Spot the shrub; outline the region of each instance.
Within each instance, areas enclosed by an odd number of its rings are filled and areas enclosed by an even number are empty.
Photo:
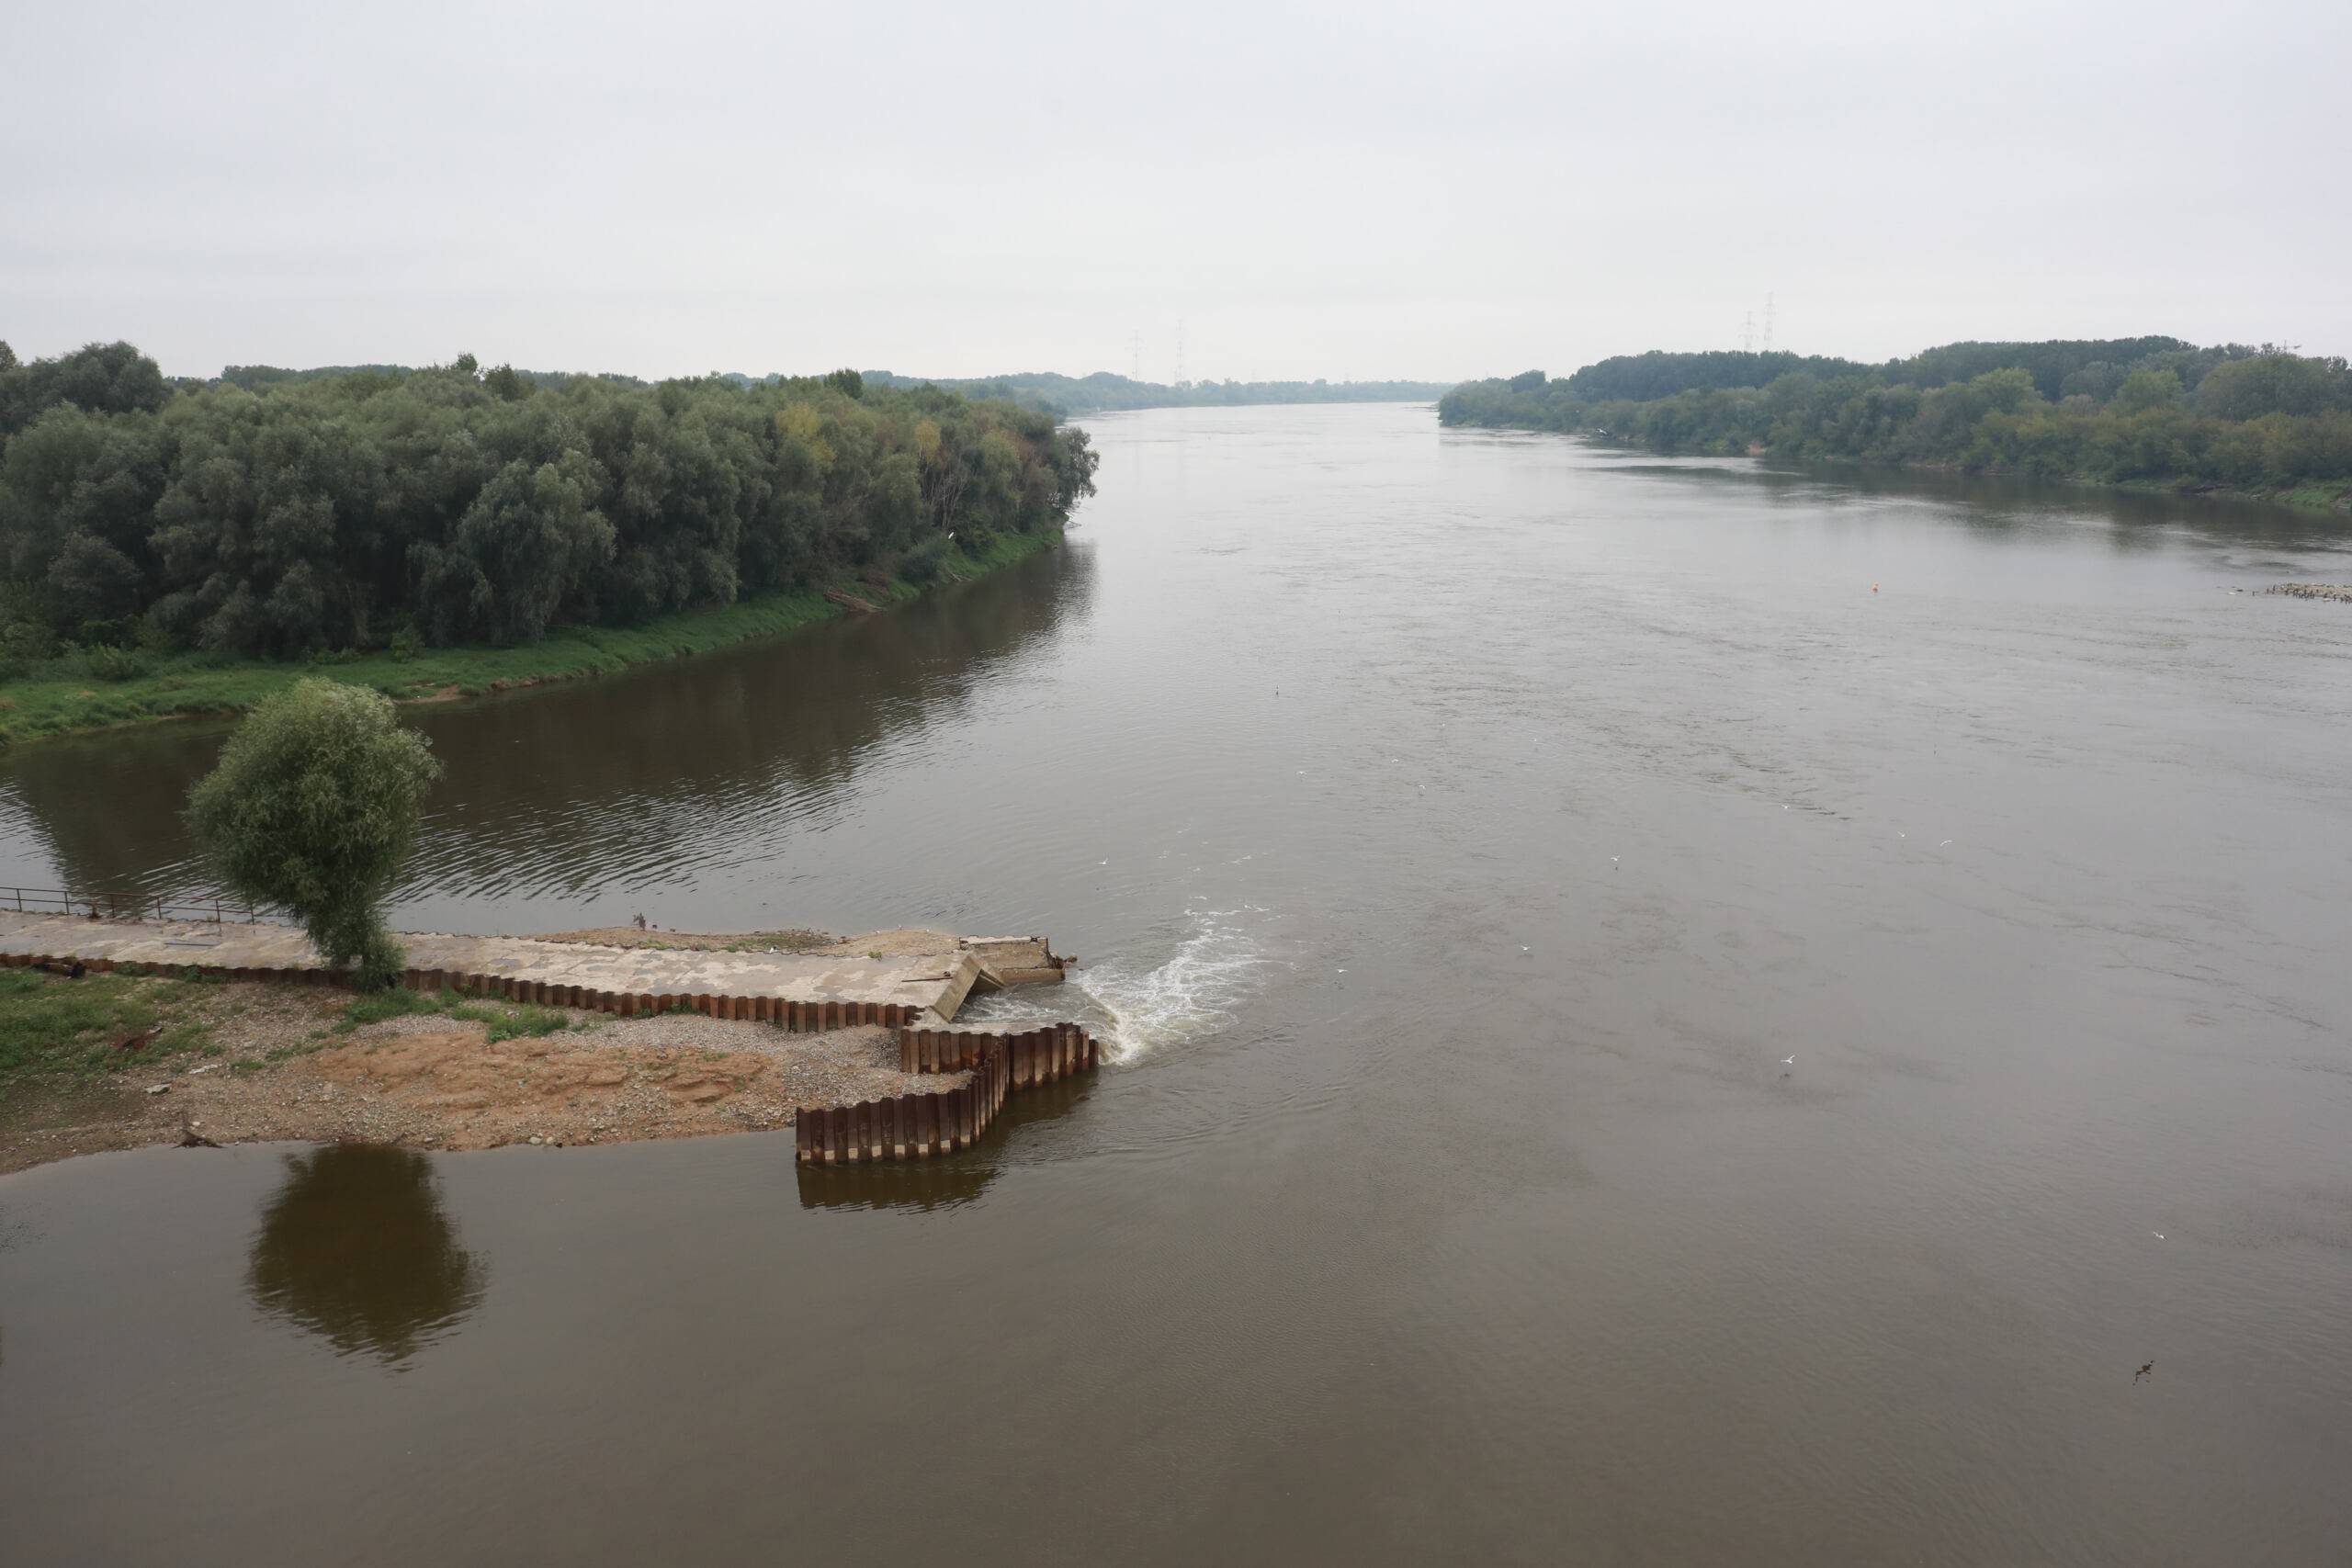
[[[110,644],[100,644],[88,648],[84,656],[84,661],[90,674],[96,679],[112,682],[122,682],[144,677],[151,672],[152,666],[148,659],[135,649]]]
[[[899,563],[899,575],[908,582],[918,585],[927,584],[935,579],[944,568],[950,543],[944,535],[934,534],[908,552]]]
[[[45,625],[28,619],[9,619],[0,622],[0,657],[29,663],[48,660],[55,650],[55,639]]]
[[[230,887],[247,897],[292,910],[326,962],[353,968],[362,988],[379,988],[400,976],[403,957],[380,912],[413,838],[424,794],[441,770],[422,736],[400,724],[390,698],[360,687],[311,676],[260,704],[228,741],[218,767],[191,790],[188,816],[196,836]]]

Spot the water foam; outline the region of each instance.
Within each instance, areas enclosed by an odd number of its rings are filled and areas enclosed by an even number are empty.
[[[1171,956],[1150,967],[1145,956],[1119,953],[1077,972],[1073,982],[1087,993],[1105,1018],[1104,1038],[1112,1061],[1129,1064],[1152,1052],[1211,1035],[1230,1023],[1237,1007],[1257,986],[1261,972],[1270,961],[1258,933],[1268,913],[1253,906],[1238,909],[1187,911],[1184,931]],[[1146,953],[1166,950],[1148,936],[1131,945]]]
[[[1263,908],[1249,906],[1230,910],[1192,909],[1177,921],[1137,936],[1106,957],[1087,960],[1060,993],[1028,987],[973,1000],[956,1017],[960,1027],[1014,1028],[1073,1017],[1088,1025],[1114,1064],[1130,1064],[1155,1051],[1210,1036],[1229,1023],[1271,960],[1260,934],[1272,917]]]

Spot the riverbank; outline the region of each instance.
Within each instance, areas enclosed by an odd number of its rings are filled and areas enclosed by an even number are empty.
[[[1756,444],[1733,452],[1700,447],[1668,447],[1619,437],[1593,429],[1563,430],[1532,424],[1480,423],[1476,428],[1566,435],[1612,450],[1649,453],[1666,457],[1736,457],[1858,470],[1896,470],[1990,479],[2018,480],[2086,491],[2278,505],[2301,512],[2352,517],[2352,479],[2316,481],[2280,487],[2234,487],[2210,480],[2183,478],[2162,479],[2109,479],[2072,473],[2050,473],[2001,464],[1971,466],[1951,462],[1898,462],[1880,458],[1816,454],[1787,455]]]
[[[402,702],[447,700],[594,676],[787,633],[855,611],[845,598],[876,608],[907,602],[936,587],[985,575],[1060,545],[1060,530],[1001,535],[985,551],[949,553],[938,575],[922,585],[897,576],[879,585],[859,580],[768,595],[710,610],[666,615],[635,627],[566,627],[527,646],[433,648],[404,657],[387,652],[294,662],[231,659],[198,653],[140,655],[126,668],[76,654],[24,666],[20,674],[0,682],[0,745],[180,716],[241,712],[307,675],[321,674],[373,688]]]
[[[684,1008],[616,1016],[610,1010],[403,987],[361,996],[297,979],[202,979],[92,966],[83,973],[0,967],[0,1174],[83,1153],[169,1144],[352,1140],[460,1150],[522,1142],[550,1146],[785,1129],[803,1111],[955,1089],[959,1074],[903,1072],[898,1031],[871,1023],[787,1032],[780,1018],[724,1017]],[[970,938],[908,928],[839,939],[807,931],[794,958],[947,970],[970,962],[989,986],[1061,977],[1043,938]],[[763,932],[724,935],[630,931],[636,941],[582,952],[605,964],[662,964],[707,982],[712,963],[757,974]],[[69,921],[95,932],[164,931],[122,923]],[[573,933],[514,941],[582,949]],[[538,985],[533,996],[565,995],[568,988]],[[941,993],[951,1014],[963,987]]]
[[[15,969],[0,973],[0,1174],[77,1155],[158,1145],[357,1141],[438,1149],[478,1149],[516,1143],[557,1146],[786,1129],[801,1111],[953,1087],[955,1078],[900,1073],[895,1032],[873,1025],[808,1033],[683,1012],[624,1020],[584,1010],[479,1001],[400,990],[362,997],[302,986],[252,982],[205,983],[123,975],[58,976]]]

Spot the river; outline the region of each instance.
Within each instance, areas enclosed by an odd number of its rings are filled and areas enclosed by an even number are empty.
[[[449,764],[395,919],[410,930],[914,925],[1047,935],[1085,960],[1081,985],[988,1003],[1086,1017],[1117,1058],[1093,1080],[1030,1100],[974,1156],[922,1168],[797,1174],[788,1136],[456,1155],[257,1147],[96,1156],[0,1179],[0,1561],[47,1562],[2317,1562],[2352,1561],[2352,611],[2233,590],[2352,575],[2346,531],[2260,508],[1602,452],[1558,437],[1439,430],[1426,407],[1160,411],[1094,420],[1102,484],[1064,548],[897,613],[594,683],[411,711]],[[221,730],[180,725],[0,753],[0,883],[198,886],[175,809]]]

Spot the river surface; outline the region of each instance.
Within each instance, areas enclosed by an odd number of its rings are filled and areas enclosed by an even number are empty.
[[[798,1174],[788,1134],[555,1152],[254,1148],[100,1155],[0,1179],[0,1562],[39,1563],[1370,1562],[2342,1563],[2352,1551],[2352,610],[2230,590],[2352,573],[2343,532],[2262,510],[1605,453],[1556,437],[1440,431],[1426,407],[1182,410],[1097,419],[1102,489],[1062,550],[894,614],[582,686],[411,711],[449,764],[397,917],[410,929],[548,930],[632,917],[685,929],[912,924],[1048,935],[1087,962],[1081,984],[988,1004],[1077,1013],[1113,1039],[1116,1061],[1091,1081],[1030,1098],[980,1151],[937,1166]],[[199,886],[175,810],[221,732],[175,726],[0,754],[0,883]]]

